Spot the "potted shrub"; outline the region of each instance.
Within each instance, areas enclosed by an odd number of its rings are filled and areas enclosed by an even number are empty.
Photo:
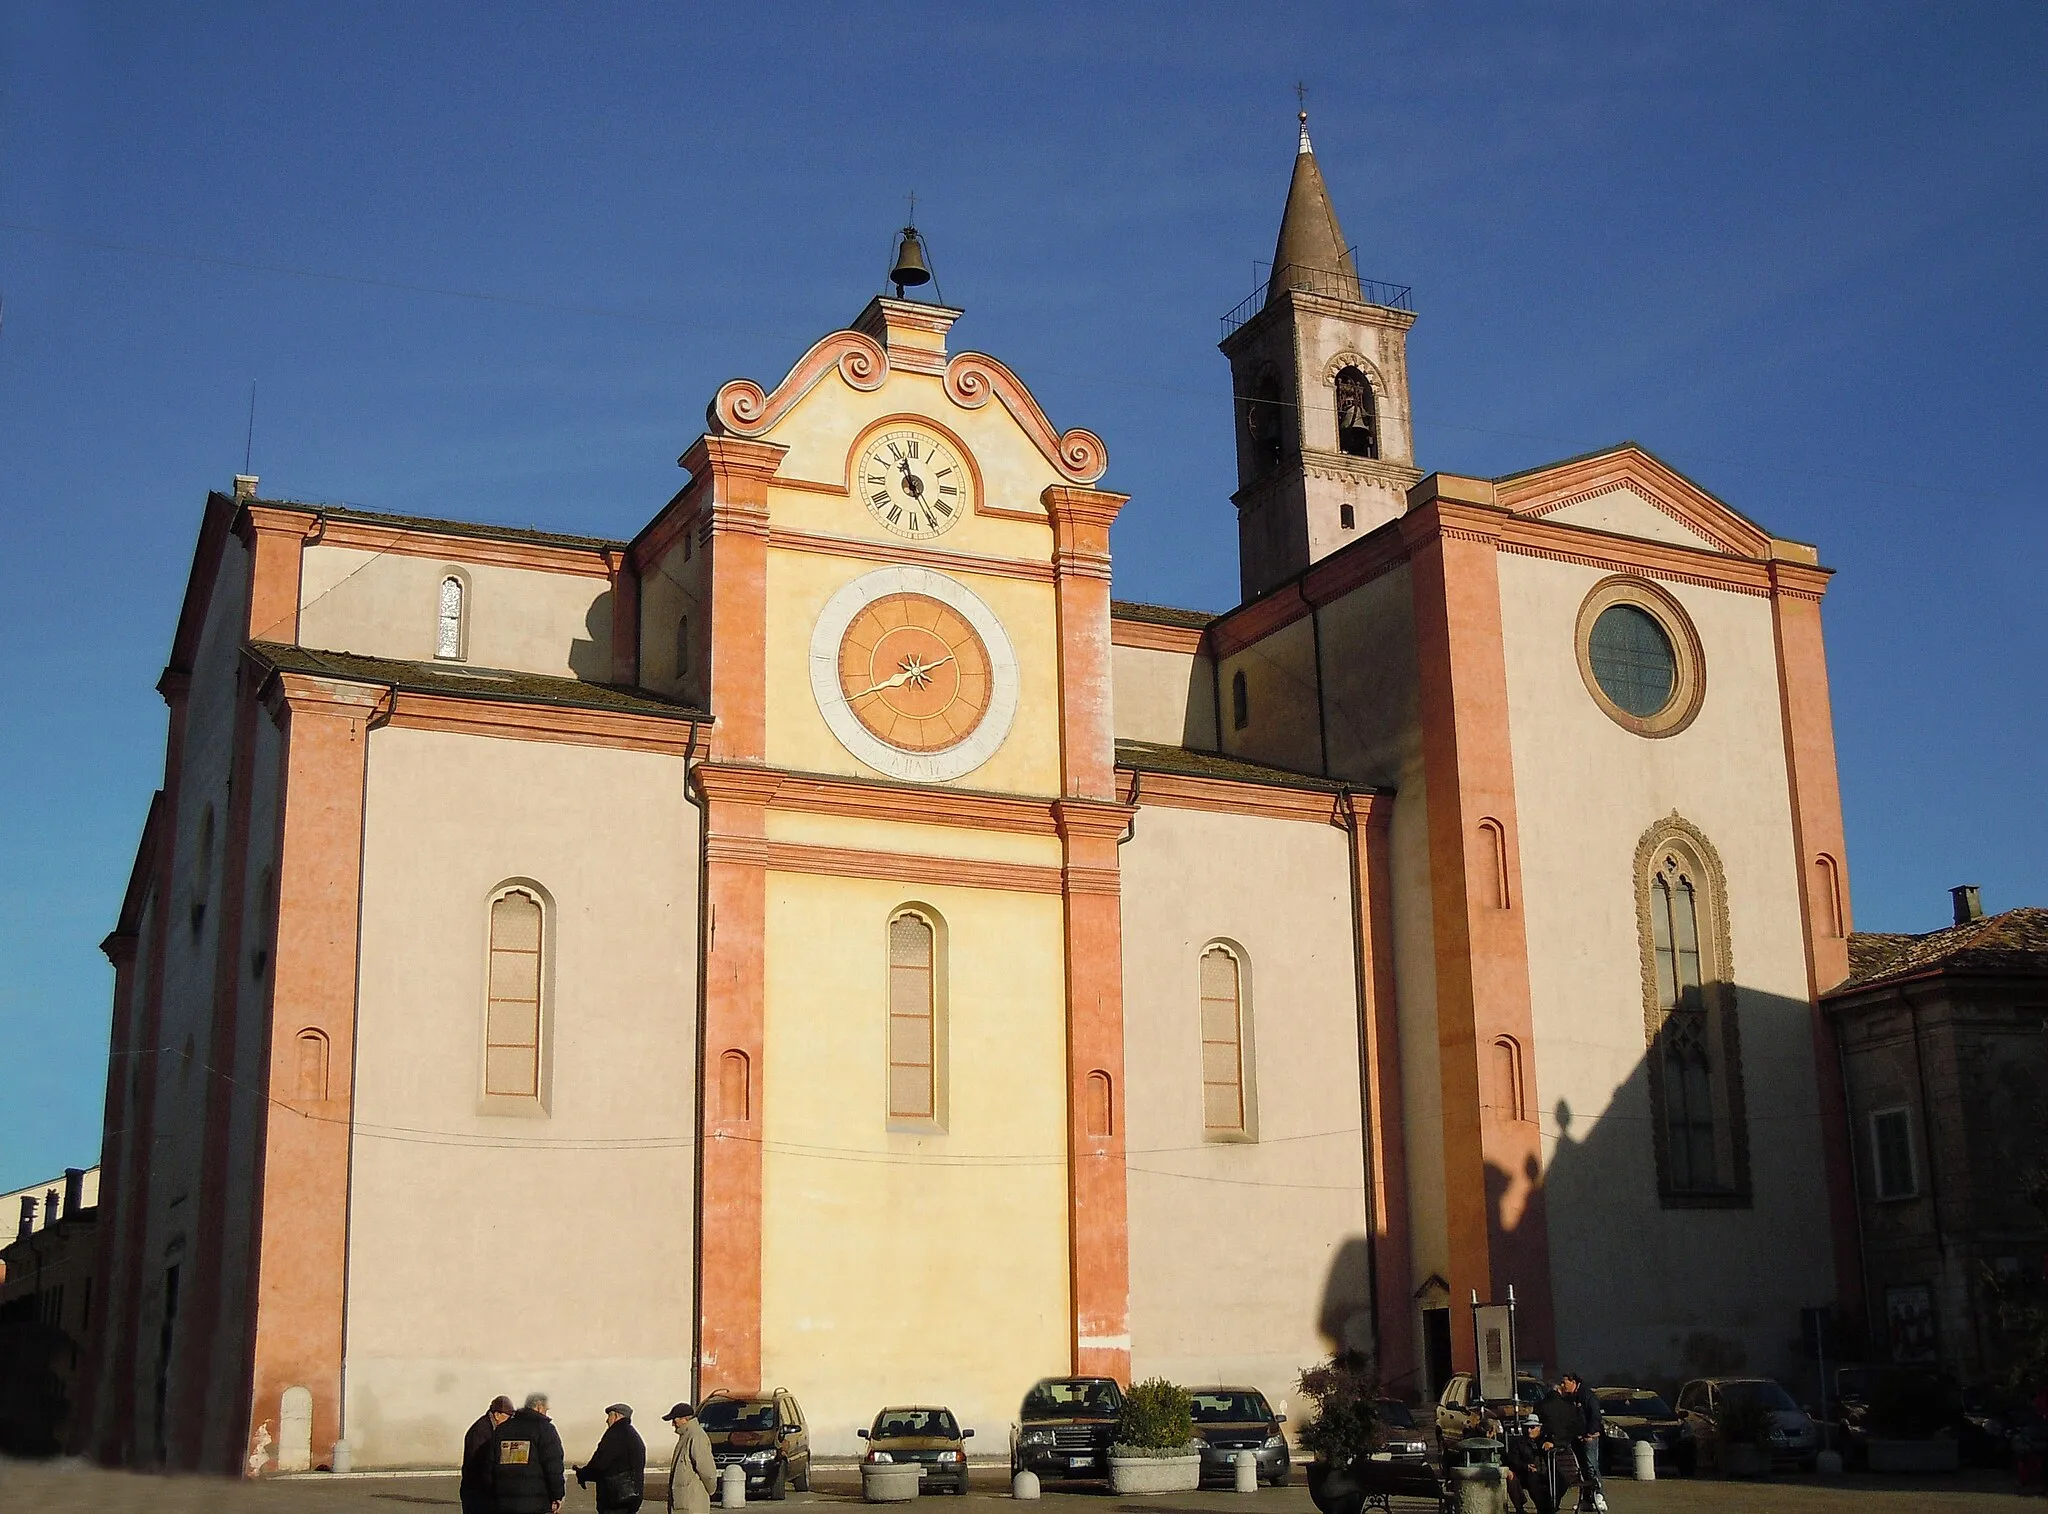
[[[1126,1395],[1111,1450],[1110,1464],[1112,1488],[1118,1495],[1194,1491],[1200,1483],[1200,1448],[1193,1431],[1191,1395],[1183,1388],[1161,1377],[1134,1384]]]
[[[1774,1424],[1772,1413],[1758,1398],[1744,1394],[1722,1397],[1714,1415],[1717,1449],[1717,1464],[1722,1476],[1729,1478],[1759,1477],[1768,1473],[1771,1465],[1770,1434]]]
[[[1358,1353],[1345,1353],[1301,1373],[1296,1387],[1313,1408],[1298,1433],[1299,1444],[1314,1457],[1306,1471],[1311,1500],[1322,1514],[1359,1514],[1367,1495],[1354,1466],[1374,1450],[1380,1389],[1372,1364]]]
[[[1872,1472],[1926,1472],[1958,1470],[1960,1464],[1959,1445],[1952,1430],[1960,1410],[1943,1380],[1928,1372],[1893,1372],[1879,1379],[1872,1393],[1868,1415],[1867,1462]]]

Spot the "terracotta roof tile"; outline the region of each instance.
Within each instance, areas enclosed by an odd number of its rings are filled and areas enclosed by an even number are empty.
[[[682,720],[708,720],[706,712],[654,693],[610,684],[517,671],[480,668],[465,664],[411,662],[258,641],[249,647],[252,653],[275,669],[372,684],[394,686],[401,691],[622,712]]]
[[[1836,994],[1892,979],[1937,972],[2048,974],[2048,908],[2024,907],[1925,934],[1853,932],[1849,939],[1850,978],[1829,993]]]
[[[1218,617],[1208,612],[1126,601],[1112,601],[1112,618],[1117,619],[1197,629],[1205,628]]]
[[[1134,741],[1116,742],[1116,766],[1140,772],[1156,772],[1326,792],[1339,792],[1347,786],[1336,780],[1181,747]]]

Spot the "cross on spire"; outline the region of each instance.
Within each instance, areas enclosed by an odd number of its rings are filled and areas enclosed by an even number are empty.
[[[1304,81],[1297,81],[1294,90],[1297,96],[1299,110],[1298,117],[1300,125],[1298,148],[1298,155],[1313,155],[1307,127],[1308,115],[1306,108],[1306,97],[1309,90]]]

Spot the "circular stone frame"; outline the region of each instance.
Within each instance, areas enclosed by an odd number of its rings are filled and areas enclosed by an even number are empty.
[[[965,585],[931,568],[894,566],[874,570],[849,581],[832,595],[818,617],[810,642],[809,669],[814,698],[829,729],[842,746],[860,761],[891,777],[910,782],[944,782],[964,776],[990,759],[1008,736],[1019,703],[1019,667],[1013,647],[996,613]],[[990,701],[981,722],[959,743],[934,753],[909,752],[888,744],[866,729],[848,703],[840,683],[838,663],[841,642],[854,617],[867,605],[890,594],[916,594],[937,600],[959,613],[979,635],[990,660]]]
[[[1679,602],[1663,587],[1635,574],[1617,574],[1599,581],[1587,595],[1578,612],[1575,634],[1576,658],[1584,685],[1597,706],[1616,724],[1638,736],[1655,739],[1676,735],[1688,728],[1700,711],[1706,691],[1706,669],[1702,645],[1694,624]],[[1629,605],[1649,615],[1658,624],[1673,652],[1675,685],[1662,709],[1649,716],[1637,716],[1619,706],[1601,686],[1591,662],[1590,639],[1594,625],[1603,612],[1616,605]]]

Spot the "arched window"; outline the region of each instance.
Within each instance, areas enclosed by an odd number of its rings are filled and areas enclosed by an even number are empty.
[[[460,574],[448,573],[441,578],[438,591],[435,654],[436,658],[459,660],[464,656],[465,636],[466,583]]]
[[[916,911],[903,911],[891,918],[888,928],[889,964],[889,1118],[894,1121],[937,1121],[939,1113],[938,937],[932,921]]]
[[[1286,449],[1286,415],[1281,386],[1275,371],[1269,367],[1257,377],[1247,403],[1247,428],[1253,456],[1262,468],[1270,468],[1280,461]]]
[[[751,1077],[750,1060],[744,1051],[730,1049],[721,1054],[720,1064],[718,1117],[723,1122],[744,1123],[751,1119]]]
[[[1085,1132],[1089,1137],[1108,1139],[1114,1133],[1113,1084],[1108,1072],[1093,1069],[1087,1074],[1083,1114]]]
[[[1512,1037],[1503,1035],[1495,1039],[1492,1052],[1494,1085],[1492,1101],[1500,1119],[1518,1122],[1526,1119],[1526,1101],[1520,1044]]]
[[[1844,913],[1838,863],[1830,854],[1819,853],[1814,862],[1816,890],[1819,896],[1817,903],[1817,924],[1820,935],[1830,938],[1841,938],[1844,934]]]
[[[1241,669],[1233,673],[1231,683],[1231,693],[1233,729],[1244,730],[1249,724],[1249,701],[1246,675]]]
[[[680,680],[689,676],[691,664],[690,621],[688,614],[679,618],[675,640],[675,677]]]
[[[1370,381],[1362,370],[1348,365],[1337,373],[1334,384],[1339,448],[1347,455],[1376,459],[1381,455],[1375,401]]]
[[[1725,878],[1714,850],[1696,829],[1674,815],[1647,832],[1638,850],[1638,901],[1644,927],[1645,1024],[1660,1185],[1668,1204],[1743,1202],[1748,1190],[1748,1159],[1742,1100],[1738,1026],[1728,936]]]
[[[1355,529],[1355,508],[1350,502],[1340,504],[1340,527],[1345,530]]]
[[[1203,1115],[1205,1135],[1242,1135],[1247,1129],[1244,1064],[1242,963],[1234,952],[1220,944],[1207,947],[1200,961],[1200,1029],[1202,1041]]]
[[[484,1090],[489,1099],[538,1100],[541,1092],[542,1000],[544,977],[544,910],[539,896],[525,888],[513,887],[500,892],[491,902],[489,916],[489,965]]]
[[[1506,909],[1511,907],[1511,899],[1505,829],[1501,821],[1487,816],[1478,822],[1480,856],[1476,859],[1482,898],[1493,908]]]
[[[328,1097],[329,1045],[327,1036],[316,1028],[302,1029],[297,1036],[296,1097],[301,1102],[323,1101]]]

